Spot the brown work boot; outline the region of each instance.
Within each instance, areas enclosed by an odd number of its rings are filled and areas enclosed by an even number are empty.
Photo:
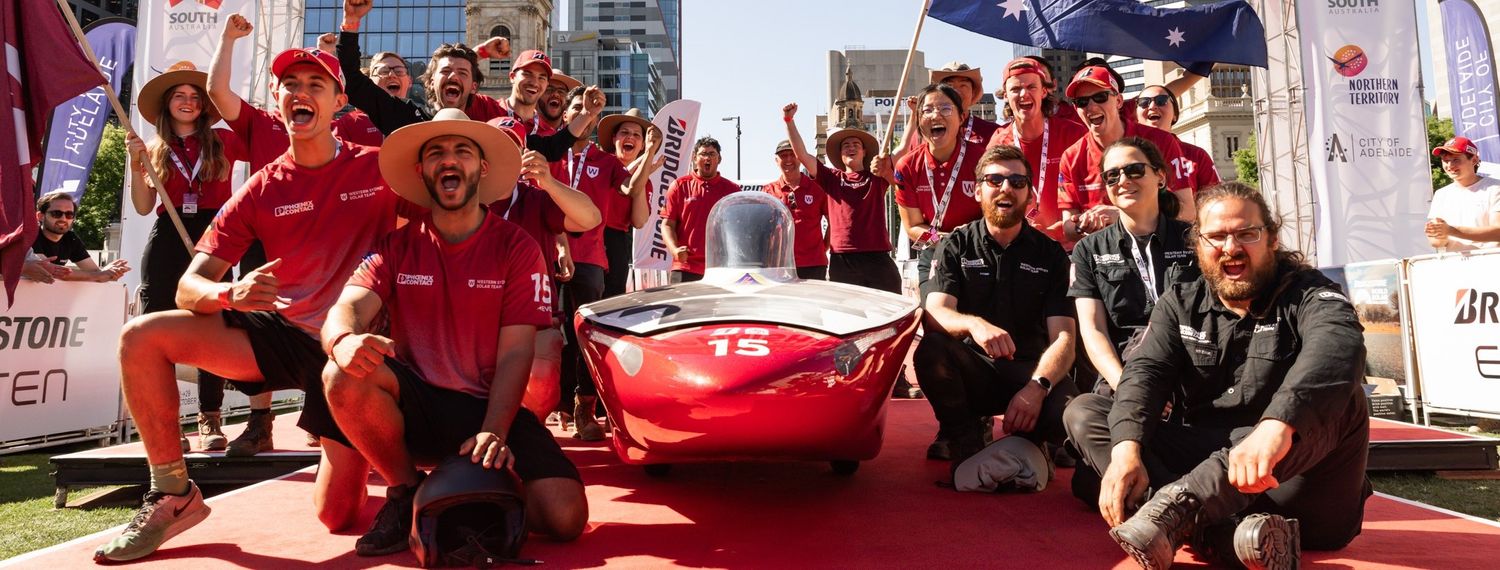
[[[274,416],[269,413],[256,413],[252,412],[246,425],[246,429],[239,437],[228,443],[225,453],[225,457],[251,457],[261,452],[273,450],[272,431]]]
[[[222,431],[222,414],[219,410],[212,412],[200,412],[198,416],[198,432],[200,448],[207,451],[221,451],[225,449],[229,441]]]
[[[605,439],[605,433],[594,414],[597,404],[597,396],[577,395],[573,418],[577,428],[574,437],[584,441],[601,441]]]
[[[1197,517],[1202,507],[1202,501],[1190,493],[1184,485],[1175,483],[1158,492],[1127,520],[1109,531],[1111,537],[1144,568],[1152,570],[1166,570],[1171,566],[1177,550],[1198,527]]]

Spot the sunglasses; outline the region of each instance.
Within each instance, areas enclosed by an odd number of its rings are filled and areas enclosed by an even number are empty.
[[[1103,171],[1102,174],[1104,183],[1109,186],[1114,186],[1122,182],[1127,177],[1132,180],[1140,179],[1145,174],[1148,164],[1138,162]]]
[[[1084,108],[1091,102],[1102,105],[1109,101],[1109,98],[1117,94],[1117,92],[1112,90],[1104,90],[1088,96],[1070,98],[1075,107]]]
[[[69,219],[74,219],[76,215],[76,212],[71,210],[51,210],[46,213],[51,217],[60,219],[64,218]]]
[[[1164,107],[1168,106],[1171,100],[1170,96],[1166,94],[1161,94],[1150,97],[1141,96],[1137,98],[1137,105],[1141,108],[1147,108],[1153,105],[1157,107]]]
[[[980,179],[985,183],[995,188],[999,188],[1004,184],[1008,184],[1012,189],[1030,188],[1030,181],[1029,177],[1023,174],[1015,174],[1005,175],[996,173],[981,175]]]

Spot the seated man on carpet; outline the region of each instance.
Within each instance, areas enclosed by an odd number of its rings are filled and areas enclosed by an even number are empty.
[[[1179,546],[1189,543],[1208,560],[1253,568],[1296,568],[1301,544],[1313,549],[1340,549],[1360,533],[1365,499],[1372,493],[1366,470],[1370,424],[1362,389],[1365,355],[1362,330],[1352,305],[1335,284],[1306,264],[1300,253],[1282,249],[1277,238],[1281,225],[1256,189],[1231,181],[1201,193],[1194,238],[1202,280],[1170,285],[1156,304],[1140,347],[1126,360],[1112,407],[1109,398],[1094,394],[1082,395],[1067,408],[1065,422],[1086,463],[1103,476],[1098,503],[1113,538],[1145,568],[1169,568]],[[1164,421],[1161,411],[1174,394],[1180,423]],[[1158,491],[1142,506],[1150,488]]]
[[[1076,388],[1067,376],[1074,359],[1074,313],[1066,295],[1071,262],[1058,243],[1024,221],[1035,200],[1030,168],[1021,150],[1010,145],[987,149],[976,164],[977,196],[983,217],[959,227],[938,245],[933,265],[932,292],[926,296],[925,334],[916,350],[913,364],[923,372],[922,387],[939,423],[939,437],[927,454],[931,458],[946,450],[955,467],[979,451],[989,439],[989,426],[981,419],[1003,413],[1005,433],[1022,435],[1036,444],[1060,445],[1063,439],[1062,412]],[[933,449],[947,442],[949,450]]]
[[[557,540],[572,540],[581,534],[589,514],[580,474],[535,415],[520,406],[530,372],[535,331],[550,324],[551,306],[540,284],[549,277],[538,244],[517,226],[482,208],[516,185],[521,169],[521,153],[513,140],[492,126],[469,119],[458,109],[441,109],[432,120],[403,127],[385,139],[380,172],[400,196],[429,208],[431,213],[386,236],[362,262],[332,309],[322,331],[323,347],[331,357],[322,374],[331,411],[351,443],[388,483],[387,499],[368,532],[356,542],[356,553],[367,557],[405,551],[411,530],[414,493],[425,476],[417,466],[455,453],[491,469],[514,469],[523,482],[529,529]],[[388,336],[374,327],[387,320]]]

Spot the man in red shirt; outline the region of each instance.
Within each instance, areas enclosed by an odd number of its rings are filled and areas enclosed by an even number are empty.
[[[574,89],[583,86],[580,81],[557,70],[553,70],[548,80],[548,86],[538,104],[538,110],[542,116],[544,122],[555,130],[561,129],[566,122],[563,118],[569,99],[569,94]],[[579,138],[587,138],[587,133]]]
[[[705,271],[705,247],[708,217],[712,208],[718,201],[739,190],[739,186],[719,175],[718,169],[721,159],[721,147],[717,140],[704,136],[696,142],[693,149],[693,170],[688,175],[675,179],[666,191],[666,202],[661,213],[661,225],[664,244],[673,257],[671,280],[673,284],[701,280]]]
[[[1134,100],[1136,104],[1133,110],[1138,122],[1170,133],[1172,128],[1178,120],[1180,112],[1179,99],[1166,86],[1154,85],[1145,88]],[[1183,141],[1179,137],[1178,141],[1184,156],[1180,160],[1171,162],[1167,165],[1177,176],[1186,178],[1191,181],[1195,193],[1218,183],[1220,179],[1210,154],[1202,148]]]
[[[1123,137],[1140,137],[1156,145],[1168,163],[1184,156],[1173,134],[1152,127],[1125,121],[1121,111],[1123,106],[1119,85],[1106,66],[1091,66],[1080,70],[1064,92],[1072,101],[1088,133],[1064,152],[1061,163],[1063,193],[1059,195],[1058,206],[1063,212],[1063,229],[1068,240],[1075,242],[1083,236],[1112,224],[1118,219],[1119,211],[1108,203],[1103,188],[1099,166],[1104,148]],[[1169,173],[1168,189],[1182,202],[1184,220],[1194,217],[1191,180]]]
[[[322,372],[331,411],[360,455],[354,467],[375,468],[387,483],[387,500],[354,549],[361,556],[385,555],[408,549],[414,494],[425,475],[415,467],[418,461],[435,463],[455,453],[491,469],[514,469],[523,482],[528,528],[557,541],[579,537],[587,520],[587,502],[578,472],[537,417],[521,406],[536,330],[549,325],[552,311],[540,285],[549,278],[539,247],[520,228],[484,211],[483,206],[514,186],[521,171],[520,149],[513,141],[485,123],[467,120],[458,109],[444,109],[431,121],[405,127],[388,138],[379,171],[402,197],[428,208],[431,213],[384,237],[350,277],[321,331],[322,347],[330,357]],[[388,319],[388,335],[376,324],[382,314]]]
[[[999,127],[996,123],[974,116],[971,111],[974,106],[978,104],[984,93],[982,76],[979,68],[971,68],[965,63],[954,61],[945,64],[943,68],[930,72],[930,83],[948,85],[958,92],[963,102],[962,111],[965,116],[964,123],[965,136],[976,138],[983,142],[989,141]]]
[[[256,174],[231,197],[197,245],[197,254],[178,285],[178,310],[153,313],[130,321],[122,333],[119,352],[125,397],[144,444],[151,473],[151,487],[140,510],[121,535],[95,552],[96,561],[120,562],[148,556],[166,540],[201,521],[210,513],[197,487],[189,479],[179,443],[178,398],[174,364],[207,370],[234,383],[241,392],[251,395],[281,389],[301,389],[307,394],[299,426],[323,438],[323,464],[317,475],[314,498],[320,520],[333,531],[347,527],[358,517],[364,494],[348,490],[356,485],[362,490],[367,472],[334,467],[359,463],[359,454],[347,445],[327,409],[320,373],[327,358],[315,337],[348,276],[380,236],[397,227],[397,215],[414,216],[418,210],[388,189],[378,169],[379,150],[335,139],[331,131],[331,116],[346,103],[337,64],[317,50],[291,49],[272,59],[271,72],[276,76],[278,113],[290,138],[290,150]],[[229,284],[218,281],[257,239],[273,260]]]
[[[828,261],[828,239],[823,230],[824,220],[828,215],[827,195],[819,184],[802,172],[800,160],[789,139],[778,144],[774,155],[776,164],[781,173],[780,178],[764,186],[764,191],[782,201],[791,212],[794,225],[794,255],[798,278],[823,280],[827,279]]]
[[[1054,84],[1049,71],[1031,59],[1022,57],[1008,63],[1002,92],[1007,115],[1013,118],[1009,126],[997,130],[988,147],[1015,146],[1023,151],[1035,177],[1034,187],[1039,199],[1027,216],[1031,225],[1070,250],[1072,243],[1067,241],[1062,230],[1062,217],[1058,204],[1061,179],[1061,157],[1066,150],[1088,133],[1075,119],[1058,115],[1055,99],[1049,96]]]

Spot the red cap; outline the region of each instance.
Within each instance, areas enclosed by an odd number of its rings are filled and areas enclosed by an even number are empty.
[[[1432,151],[1433,155],[1436,156],[1446,153],[1465,154],[1473,155],[1477,157],[1479,153],[1478,147],[1469,138],[1458,136],[1460,137],[1454,137]]]
[[[1076,97],[1077,90],[1085,85],[1091,85],[1105,89],[1112,90],[1118,93],[1121,89],[1108,68],[1103,66],[1090,66],[1079,71],[1068,85],[1065,91],[1066,97]]]
[[[273,60],[271,67],[272,75],[279,79],[291,66],[301,63],[313,63],[318,65],[337,82],[342,90],[344,83],[344,79],[338,59],[335,55],[315,48],[292,48],[278,54]]]
[[[518,57],[513,60],[512,73],[524,67],[536,65],[541,65],[549,76],[553,73],[553,69],[550,57],[540,50],[528,50],[521,53]]]
[[[1005,69],[1005,79],[1027,74],[1034,74],[1039,76],[1044,83],[1051,83],[1051,79],[1045,67],[1036,61],[1029,58],[1022,57],[1013,60],[1006,64]]]
[[[527,127],[521,122],[512,117],[498,117],[487,122],[489,124],[498,128],[503,132],[510,136],[513,140],[523,152],[528,148],[526,143],[528,131]]]

